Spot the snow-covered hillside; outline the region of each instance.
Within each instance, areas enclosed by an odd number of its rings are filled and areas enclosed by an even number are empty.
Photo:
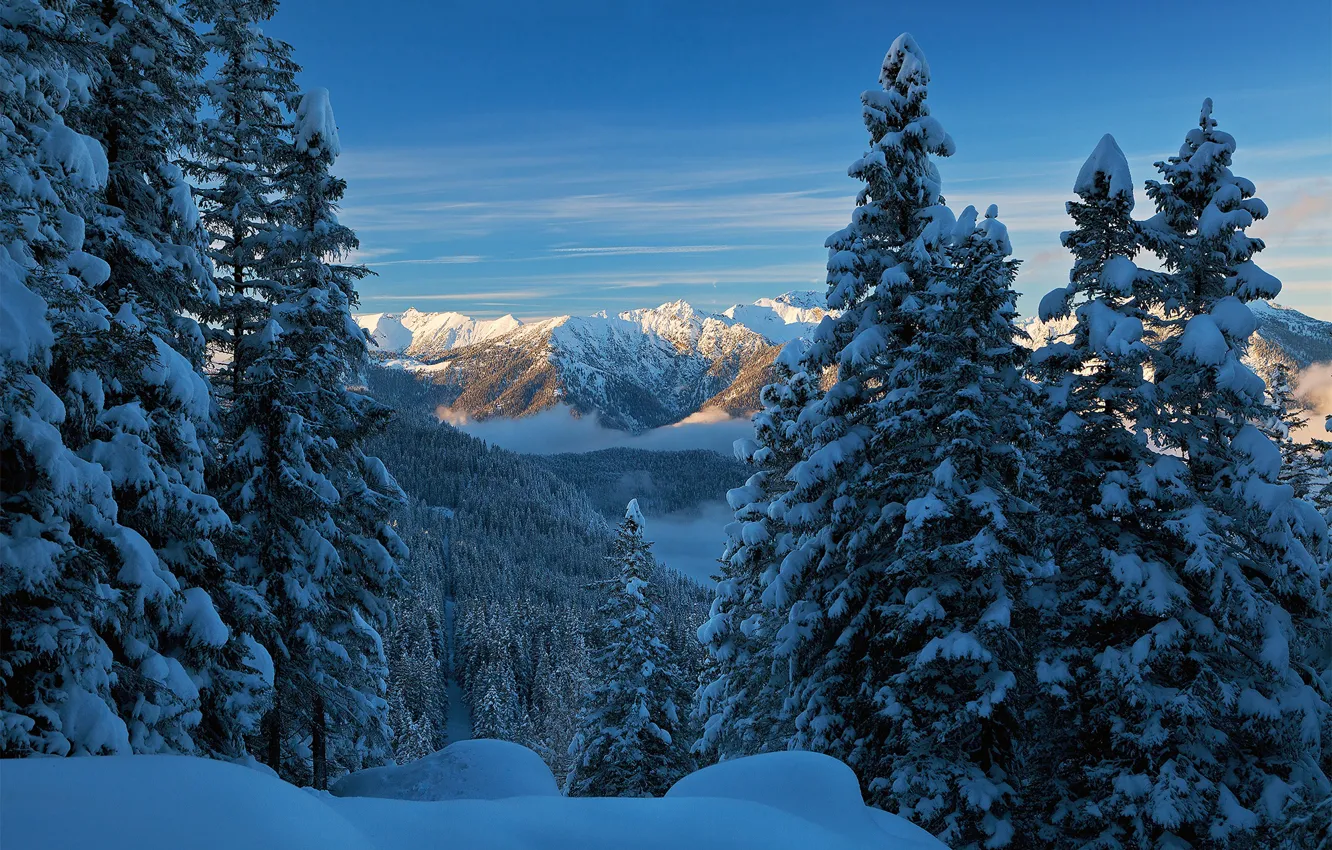
[[[489,320],[479,320],[454,312],[424,312],[410,308],[402,313],[373,313],[356,315],[357,322],[371,334],[372,346],[381,352],[402,353],[413,348],[413,354],[442,351],[478,343],[517,329],[523,324],[511,315]]]
[[[499,741],[469,741],[470,769],[482,769],[491,781],[466,780],[464,793],[432,794],[422,792],[420,772],[404,774],[399,784],[391,772],[373,786],[371,796],[340,796],[297,788],[258,771],[232,764],[189,757],[158,756],[9,760],[0,765],[0,845],[7,850],[180,850],[293,850],[423,850],[441,848],[525,850],[813,850],[947,850],[944,845],[903,819],[865,806],[854,774],[837,760],[810,753],[777,753],[730,761],[684,777],[661,799],[566,798],[550,792],[554,781],[538,756],[515,758],[525,748]],[[446,766],[433,777],[449,788],[463,787]]]
[[[702,313],[684,300],[619,313],[617,317],[639,326],[643,333],[653,334],[677,344],[683,350],[696,346],[701,337],[720,335],[724,328],[737,327],[757,333],[771,343],[782,343],[807,333],[826,313],[822,294],[810,291],[792,291],[773,298],[762,298],[750,305],[735,305],[718,314]],[[355,315],[357,322],[371,334],[373,349],[386,353],[406,354],[424,361],[443,352],[480,343],[506,335],[524,327],[531,330],[565,323],[573,317],[564,316],[527,325],[509,314],[496,319],[475,319],[457,312],[426,312],[410,308],[402,313],[364,313]],[[603,310],[587,318],[604,320],[612,318]]]
[[[826,300],[822,293],[806,291],[789,292],[772,299],[762,298],[750,305],[737,305],[728,309],[722,315],[763,335],[772,342],[783,343],[804,335],[826,315]]]
[[[778,345],[810,332],[824,314],[818,293],[794,292],[714,314],[699,311],[684,300],[610,315],[604,312],[584,317],[563,316],[526,324],[509,316],[483,322],[455,313],[363,314],[357,317],[385,356],[384,363],[413,371],[451,391],[450,414],[461,418],[520,417],[564,403],[581,414],[596,413],[606,425],[636,432],[671,423],[707,407],[716,407],[728,413],[746,414],[757,408],[757,390],[764,384]]]
[[[1245,361],[1260,377],[1267,378],[1276,362],[1283,362],[1294,374],[1314,363],[1332,361],[1332,323],[1313,318],[1293,309],[1265,301],[1253,301],[1248,304],[1256,320],[1257,330],[1250,338]],[[1071,315],[1048,322],[1032,319],[1022,325],[1031,338],[1030,344],[1038,348],[1049,340],[1069,333],[1075,325],[1075,318]]]
[[[595,413],[606,426],[637,432],[676,422],[704,409],[744,418],[759,407],[758,392],[771,378],[772,363],[781,345],[811,332],[826,313],[821,293],[790,292],[712,314],[681,301],[610,315],[604,312],[584,317],[563,316],[525,324],[511,316],[479,321],[458,313],[426,313],[413,309],[400,314],[362,314],[356,319],[371,332],[386,364],[414,372],[442,388],[449,414],[459,419],[518,418],[562,404],[583,415]],[[1281,360],[1296,371],[1314,362],[1332,360],[1332,325],[1278,305],[1254,302],[1258,331],[1250,345],[1249,364],[1261,375],[1270,374],[1272,364]],[[1071,318],[1047,325],[1033,320],[1024,326],[1036,344],[1071,328]]]

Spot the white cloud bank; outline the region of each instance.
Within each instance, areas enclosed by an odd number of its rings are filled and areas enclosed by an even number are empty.
[[[438,418],[491,445],[519,453],[538,454],[579,453],[619,447],[663,451],[708,449],[731,457],[734,440],[754,435],[752,424],[746,419],[734,419],[719,411],[701,411],[673,424],[654,429],[637,435],[603,426],[596,415],[577,416],[566,406],[561,405],[523,418],[472,420],[446,408],[437,409]]]
[[[708,501],[690,509],[661,516],[648,516],[643,533],[653,545],[653,553],[659,562],[711,589],[714,585],[713,576],[720,570],[718,559],[723,551],[725,540],[725,526],[733,520],[733,513],[723,501]]]
[[[1313,364],[1300,372],[1296,381],[1296,397],[1307,406],[1305,425],[1291,434],[1297,442],[1307,443],[1314,439],[1332,439],[1325,421],[1332,415],[1332,361]]]

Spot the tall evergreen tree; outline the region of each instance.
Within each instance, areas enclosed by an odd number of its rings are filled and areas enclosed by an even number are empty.
[[[1144,333],[1159,276],[1139,269],[1133,261],[1142,247],[1139,226],[1133,219],[1133,186],[1128,162],[1111,136],[1105,135],[1082,167],[1072,188],[1079,199],[1065,206],[1075,225],[1061,239],[1075,258],[1068,285],[1050,292],[1041,302],[1040,317],[1045,322],[1074,313],[1076,323],[1067,337],[1043,346],[1033,357],[1034,369],[1043,379],[1048,415],[1043,459],[1050,488],[1045,501],[1048,533],[1058,565],[1058,575],[1041,587],[1041,637],[1035,657],[1042,722],[1068,734],[1033,740],[1033,762],[1039,766],[1030,798],[1042,839],[1051,843],[1083,841],[1101,828],[1096,821],[1098,785],[1105,781],[1098,743],[1108,732],[1098,708],[1117,685],[1099,674],[1103,635],[1120,627],[1126,601],[1121,587],[1104,579],[1131,564],[1158,564],[1171,540],[1162,527],[1159,509],[1174,498],[1156,479],[1157,452],[1152,448],[1141,424],[1157,396],[1147,377],[1150,352]],[[1069,750],[1063,746],[1068,740],[1085,742]]]
[[[269,763],[291,776],[305,772],[299,753],[281,751],[286,738],[311,736],[311,783],[326,788],[331,769],[351,770],[388,757],[387,695],[387,669],[381,634],[392,621],[387,599],[399,580],[397,560],[407,555],[389,520],[389,510],[404,498],[380,461],[363,453],[363,444],[387,419],[388,409],[351,388],[367,360],[366,338],[349,313],[356,301],[355,282],[368,272],[337,261],[358,244],[352,231],[337,222],[335,209],[346,185],[327,171],[340,150],[326,90],[314,89],[302,98],[295,112],[292,144],[281,151],[275,184],[283,195],[269,206],[279,221],[265,248],[270,318],[265,326],[242,343],[251,358],[232,401],[234,421],[246,424],[226,462],[240,521],[247,530],[254,553],[250,566],[273,614],[271,640],[277,660],[275,707],[268,732]]]
[[[1329,469],[1325,459],[1332,446],[1327,440],[1310,436],[1306,443],[1300,439],[1300,433],[1307,428],[1312,432],[1308,416],[1291,383],[1291,373],[1285,363],[1277,362],[1267,380],[1268,406],[1269,411],[1262,430],[1281,450],[1283,462],[1280,481],[1290,484],[1298,498],[1306,499],[1325,515],[1332,503],[1332,495],[1329,491]]]
[[[153,551],[139,535],[120,526],[110,479],[101,467],[75,453],[82,412],[98,413],[97,385],[86,386],[82,367],[104,353],[108,312],[91,294],[109,278],[107,263],[84,250],[86,224],[107,181],[107,161],[100,144],[65,123],[71,111],[92,103],[96,48],[72,21],[70,3],[14,0],[0,17],[0,77],[18,83],[0,86],[0,354],[0,564],[0,753],[69,755],[130,752],[129,733],[111,694],[119,679],[105,635],[124,625],[123,592],[155,598],[171,593]],[[81,396],[89,401],[71,412],[68,401]]]
[[[214,283],[220,295],[216,308],[206,313],[208,342],[224,353],[216,379],[219,394],[225,398],[241,394],[245,374],[259,350],[247,346],[245,341],[260,334],[269,319],[269,305],[278,300],[268,251],[279,227],[275,180],[290,125],[287,112],[296,106],[298,94],[290,45],[264,35],[260,26],[275,14],[278,0],[186,0],[192,18],[210,27],[202,39],[220,62],[213,77],[204,84],[213,115],[202,121],[194,157],[187,169],[195,182],[212,261],[218,270]],[[234,424],[227,436],[237,433]]]
[[[619,567],[619,576],[609,581],[610,594],[598,613],[598,635],[592,687],[586,699],[579,732],[570,747],[574,762],[566,781],[566,792],[579,796],[661,796],[684,772],[687,743],[678,738],[681,716],[675,701],[680,688],[668,649],[657,633],[658,608],[653,599],[652,578],[657,566],[643,533],[643,518],[636,500],[630,501],[611,556]]]
[[[867,657],[880,603],[876,590],[890,562],[878,547],[892,522],[902,519],[901,506],[877,490],[898,464],[883,428],[898,397],[893,392],[910,375],[927,304],[921,297],[948,270],[946,251],[955,221],[941,198],[939,174],[931,157],[951,155],[954,145],[926,104],[930,68],[912,36],[904,34],[891,45],[879,76],[882,90],[862,94],[870,151],[851,166],[850,174],[864,181],[850,226],[828,238],[828,307],[841,313],[824,321],[815,334],[803,370],[814,376],[835,367],[837,382],[799,414],[803,436],[799,459],[784,476],[793,487],[773,500],[768,514],[793,529],[795,541],[761,591],[780,625],[773,654],[789,670],[788,709],[794,716],[794,730],[783,746],[827,752],[849,762],[871,784],[880,763],[879,741],[869,731],[879,728],[881,707],[874,702],[884,684]],[[875,800],[884,788],[874,784]]]
[[[261,661],[241,632],[226,628],[221,617],[242,624],[250,590],[237,586],[216,548],[229,530],[229,520],[205,488],[204,469],[213,429],[212,390],[203,375],[203,333],[196,319],[217,303],[199,217],[188,183],[174,159],[191,140],[205,49],[176,3],[157,0],[132,5],[88,0],[79,5],[79,19],[105,59],[95,98],[80,114],[80,127],[102,143],[108,156],[108,181],[86,235],[90,249],[109,262],[110,274],[97,293],[111,313],[105,355],[84,367],[100,388],[102,413],[86,416],[79,452],[109,471],[123,522],[151,544],[175,589],[155,599],[134,598],[126,627],[109,638],[118,663],[126,669],[115,688],[136,751],[214,752],[235,758],[244,752],[244,737],[267,697]]]
[[[1167,270],[1158,304],[1161,343],[1152,354],[1158,406],[1145,420],[1155,443],[1182,456],[1179,477],[1186,481],[1191,503],[1167,519],[1186,556],[1172,590],[1192,602],[1166,627],[1176,635],[1162,636],[1160,649],[1168,654],[1189,648],[1191,657],[1171,672],[1181,677],[1180,704],[1189,709],[1177,724],[1166,722],[1173,746],[1153,745],[1161,772],[1147,795],[1160,803],[1149,820],[1151,832],[1238,841],[1269,836],[1282,819],[1282,785],[1292,788],[1291,801],[1325,789],[1317,727],[1330,708],[1315,686],[1320,655],[1328,644],[1327,567],[1319,562],[1327,544],[1326,525],[1313,508],[1280,482],[1281,453],[1254,425],[1262,419],[1263,382],[1241,363],[1256,322],[1245,302],[1277,296],[1281,284],[1252,260],[1265,245],[1244,230],[1268,213],[1252,182],[1231,173],[1235,138],[1217,129],[1209,99],[1177,155],[1156,165],[1162,179],[1146,183],[1158,213],[1144,227],[1145,239]],[[1195,756],[1193,742],[1226,742],[1209,760]]]
[[[795,544],[793,532],[775,508],[775,502],[791,490],[785,475],[799,459],[802,442],[799,415],[819,394],[817,378],[804,370],[804,342],[798,341],[786,345],[775,364],[775,380],[760,393],[765,408],[754,416],[755,438],[737,444],[737,454],[759,468],[742,487],[727,492],[735,521],[726,527],[727,541],[720,563],[720,573],[709,617],[697,635],[708,651],[708,660],[697,696],[696,711],[703,724],[703,734],[694,749],[722,760],[784,747],[794,729],[784,703],[788,679],[788,665],[776,661],[774,651],[784,623],[763,600],[763,589],[774,579],[777,566]]]
[[[903,355],[916,337],[916,320],[908,314],[945,263],[942,253],[953,222],[940,194],[941,183],[932,157],[952,155],[954,143],[926,106],[929,67],[920,48],[909,35],[901,35],[886,54],[880,79],[883,89],[862,94],[865,123],[871,138],[870,152],[851,166],[851,175],[865,181],[850,226],[828,238],[828,307],[842,313],[819,327],[809,355],[811,373],[835,366],[837,381],[805,414],[811,433],[800,460],[787,475],[795,484],[794,493],[782,501],[788,523],[802,531],[800,545],[784,557],[777,575],[763,593],[786,623],[775,653],[792,665],[792,707],[798,714],[791,746],[830,753],[859,768],[861,747],[870,743],[865,724],[875,712],[866,659],[871,596],[885,564],[869,554],[885,504],[867,487],[876,466],[893,461],[876,453],[876,436],[890,386],[909,362]]]
[[[1082,205],[1070,205],[1079,227],[1069,238],[1077,259],[1073,288],[1086,269],[1090,300],[1079,309],[1084,358],[1072,357],[1065,377],[1050,384],[1072,388],[1061,426],[1076,447],[1100,444],[1070,483],[1074,525],[1085,524],[1082,539],[1061,554],[1058,648],[1044,655],[1037,671],[1074,733],[1060,738],[1052,842],[1077,847],[1269,846],[1292,808],[1309,804],[1327,784],[1318,764],[1327,700],[1318,692],[1319,648],[1326,646],[1326,570],[1318,562],[1327,531],[1314,510],[1280,482],[1281,454],[1254,424],[1262,417],[1263,383],[1240,362],[1255,321],[1244,301],[1275,296],[1280,284],[1251,261],[1262,245],[1243,230],[1266,212],[1251,183],[1230,173],[1234,138],[1217,130],[1206,102],[1199,127],[1189,133],[1179,155],[1157,165],[1163,179],[1146,184],[1159,212],[1138,231],[1164,264],[1165,274],[1146,275],[1129,266],[1130,243],[1111,239],[1114,230],[1126,231],[1126,168],[1117,156],[1084,169],[1093,182],[1078,181]],[[1135,385],[1144,358],[1138,335],[1141,321],[1148,323],[1151,386]],[[1110,210],[1123,227],[1096,229],[1096,207]]]
[[[859,623],[868,668],[858,672],[856,700],[868,700],[871,712],[856,706],[858,732],[865,738],[852,753],[872,796],[957,848],[1005,847],[1014,835],[1013,811],[1021,799],[1018,763],[1028,664],[1023,638],[1024,590],[1045,571],[1035,525],[1039,484],[1032,460],[1037,424],[1036,392],[1023,378],[1028,353],[1014,322],[1017,266],[1006,231],[992,205],[980,222],[970,206],[959,218],[947,251],[948,265],[901,310],[917,316],[909,367],[896,371],[876,424],[872,450],[878,459],[860,490],[883,506],[863,558],[874,567],[873,583]]]

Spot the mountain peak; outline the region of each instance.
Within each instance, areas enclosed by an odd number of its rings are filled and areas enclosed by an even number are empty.
[[[807,290],[792,290],[770,299],[759,299],[755,304],[775,303],[808,310],[815,309],[826,310],[826,295],[823,291]]]

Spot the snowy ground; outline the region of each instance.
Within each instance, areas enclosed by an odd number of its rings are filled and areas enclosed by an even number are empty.
[[[340,797],[296,788],[254,769],[195,758],[157,756],[8,760],[0,764],[0,846],[7,850],[237,850],[403,850],[455,848],[470,850],[747,850],[859,850],[946,850],[943,845],[906,821],[864,806],[852,771],[833,759],[808,753],[777,753],[717,765],[684,778],[663,799],[568,799],[553,793],[554,781],[539,758],[514,744],[472,740],[435,754],[432,769],[410,765],[339,783],[338,793],[369,791],[379,795],[435,796],[433,803],[367,796]],[[450,775],[450,766],[471,776]],[[430,775],[440,788],[429,791]]]

